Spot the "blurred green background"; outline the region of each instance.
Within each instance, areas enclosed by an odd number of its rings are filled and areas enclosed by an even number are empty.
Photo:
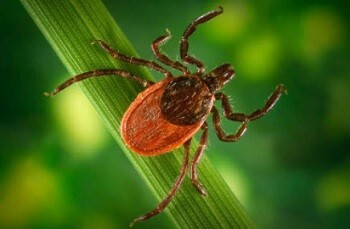
[[[147,59],[154,59],[150,50],[150,43],[168,28],[174,36],[163,49],[169,56],[178,58],[178,40],[190,21],[220,4],[224,5],[225,13],[199,29],[190,40],[191,52],[203,61],[209,69],[226,62],[234,65],[238,76],[222,90],[231,96],[231,102],[237,111],[248,113],[261,106],[277,84],[284,83],[288,89],[288,95],[282,97],[274,109],[265,117],[251,124],[245,136],[238,143],[225,143],[218,141],[211,127],[209,147],[207,154],[242,203],[253,220],[259,228],[350,228],[350,122],[349,17],[349,4],[341,1],[276,1],[272,0],[256,1],[154,1],[145,3],[135,0],[128,1],[104,0],[106,5],[140,55]],[[69,75],[22,5],[16,1],[0,1],[1,18],[0,55],[1,85],[0,122],[0,227],[33,227],[124,228],[135,217],[151,209],[156,202],[103,125],[77,85],[72,87],[52,100],[42,96],[42,92],[52,89]],[[138,227],[174,227],[164,213]],[[224,120],[224,128],[232,133],[238,125]]]

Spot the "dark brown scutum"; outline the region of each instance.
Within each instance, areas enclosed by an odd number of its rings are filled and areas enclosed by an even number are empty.
[[[195,77],[177,77],[168,83],[162,97],[160,106],[163,116],[171,123],[177,125],[191,125],[199,121],[209,113],[211,108],[214,97],[207,87],[199,78]]]

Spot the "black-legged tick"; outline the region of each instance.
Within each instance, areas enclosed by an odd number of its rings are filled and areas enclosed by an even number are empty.
[[[72,84],[91,77],[97,77],[109,75],[115,75],[131,79],[139,83],[147,89],[141,92],[127,110],[122,120],[121,127],[122,138],[127,146],[135,152],[143,156],[155,156],[166,153],[183,145],[185,150],[180,174],[164,200],[160,202],[156,208],[134,220],[131,224],[151,218],[164,210],[180,187],[188,168],[190,142],[194,134],[201,129],[202,133],[199,146],[191,162],[190,169],[191,181],[200,194],[207,195],[206,191],[199,182],[196,169],[200,159],[206,147],[208,135],[208,126],[206,121],[209,114],[213,113],[213,122],[216,133],[220,141],[233,142],[241,138],[247,129],[248,123],[265,115],[276,103],[285,89],[283,84],[278,85],[263,107],[247,115],[243,113],[237,113],[233,112],[227,96],[223,93],[218,91],[235,76],[235,72],[230,64],[224,64],[206,73],[203,63],[196,58],[188,54],[189,43],[188,39],[195,30],[197,25],[204,23],[224,12],[220,5],[217,10],[211,11],[195,19],[187,28],[183,34],[180,43],[180,54],[182,62],[172,60],[160,51],[159,47],[171,37],[170,32],[154,40],[151,46],[153,52],[157,59],[164,64],[182,72],[179,76],[175,76],[156,62],[125,55],[113,49],[100,39],[96,41],[109,55],[116,59],[133,64],[148,67],[164,74],[165,78],[161,82],[155,83],[141,78],[131,73],[121,69],[102,69],[86,72],[73,77],[61,84],[51,93],[46,95],[53,96]],[[219,112],[213,103],[217,100],[221,101],[224,118],[242,123],[236,133],[229,135],[224,132],[221,126]],[[197,71],[192,74],[184,64],[191,64],[197,66]]]

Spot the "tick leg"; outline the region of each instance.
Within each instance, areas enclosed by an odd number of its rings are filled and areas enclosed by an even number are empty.
[[[196,26],[198,25],[206,22],[218,15],[222,13],[223,13],[223,9],[220,5],[218,10],[211,11],[203,15],[196,19],[192,22],[190,24],[185,31],[182,36],[180,43],[180,53],[182,60],[186,63],[192,64],[197,66],[197,73],[202,74],[205,70],[203,63],[194,57],[189,55],[188,54],[189,44],[188,39],[191,34],[196,30]]]
[[[263,116],[272,109],[281,96],[283,91],[286,93],[287,93],[285,86],[282,84],[281,84],[276,87],[274,92],[270,95],[263,108],[257,110],[250,114],[248,118],[252,121],[253,120],[257,119]]]
[[[131,79],[141,84],[142,86],[147,87],[153,84],[153,82],[145,79],[143,79],[124,70],[116,69],[98,69],[100,70],[96,70],[83,73],[75,76],[67,80],[57,87],[57,89],[56,87],[52,93],[44,93],[44,95],[49,96],[53,96],[60,92],[66,88],[74,83],[84,80],[91,77],[97,77],[111,75],[118,75],[122,77]]]
[[[276,88],[274,92],[270,95],[263,108],[257,110],[253,112],[249,115],[247,115],[243,113],[234,113],[229,103],[228,97],[223,93],[220,92],[216,94],[215,95],[216,100],[221,100],[222,102],[222,106],[224,110],[224,116],[230,120],[243,122],[247,120],[251,121],[259,118],[263,116],[269,111],[270,111],[279,99],[282,94],[283,91],[286,91],[285,87],[282,83],[276,87]]]
[[[189,155],[189,147],[191,142],[190,138],[184,145],[184,158],[183,160],[181,169],[180,174],[173,185],[165,199],[159,203],[157,207],[151,211],[137,218],[133,221],[131,222],[130,226],[133,226],[135,223],[146,220],[160,213],[165,209],[172,199],[180,187],[184,179],[188,167]]]
[[[234,142],[241,138],[247,129],[247,127],[249,120],[247,120],[243,121],[241,125],[235,133],[231,135],[227,135],[223,130],[221,126],[220,120],[220,116],[216,108],[217,107],[213,107],[211,111],[213,114],[213,122],[216,134],[221,141],[230,142]]]
[[[208,126],[206,122],[202,125],[201,130],[202,128],[203,132],[200,141],[199,146],[195,154],[191,163],[191,179],[192,183],[197,190],[200,194],[206,196],[207,194],[206,190],[203,187],[200,183],[198,179],[197,171],[197,167],[200,160],[207,145],[208,133]]]
[[[167,42],[171,37],[170,31],[168,30],[166,30],[167,34],[158,38],[152,42],[151,48],[154,54],[158,60],[167,65],[178,70],[182,71],[186,77],[187,76],[191,74],[190,73],[188,69],[181,63],[177,61],[174,61],[170,59],[164,54],[160,51],[159,46],[160,46]]]
[[[166,78],[167,77],[171,77],[172,75],[171,73],[153,61],[148,61],[140,58],[129,56],[128,56],[113,49],[103,41],[101,40],[97,40],[93,42],[93,45],[96,41],[100,46],[103,49],[111,56],[116,59],[129,63],[137,65],[145,66],[160,72],[164,74]]]

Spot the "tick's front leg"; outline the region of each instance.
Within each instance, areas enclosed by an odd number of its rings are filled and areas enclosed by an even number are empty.
[[[167,35],[162,36],[153,41],[151,47],[152,50],[157,59],[163,63],[171,67],[183,72],[184,75],[186,76],[190,75],[190,72],[189,71],[184,65],[177,61],[171,60],[170,58],[160,51],[159,47],[169,40],[171,37],[170,31],[166,29]]]
[[[181,59],[186,63],[192,64],[197,66],[197,73],[202,74],[205,70],[203,63],[196,58],[188,54],[189,44],[188,39],[193,33],[196,29],[197,25],[204,23],[215,17],[220,14],[223,13],[223,9],[220,5],[218,10],[211,11],[203,15],[196,19],[192,22],[190,24],[186,29],[182,36],[180,43],[180,51]]]

